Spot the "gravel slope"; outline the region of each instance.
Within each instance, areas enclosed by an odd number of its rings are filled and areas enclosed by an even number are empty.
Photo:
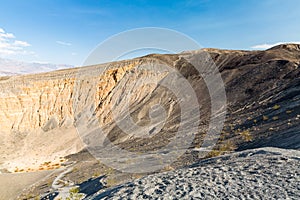
[[[300,151],[294,150],[287,150],[275,148],[263,148],[259,149],[249,150],[211,159],[205,160],[193,166],[170,172],[153,175],[148,176],[130,183],[113,188],[101,193],[93,195],[90,199],[300,199]]]

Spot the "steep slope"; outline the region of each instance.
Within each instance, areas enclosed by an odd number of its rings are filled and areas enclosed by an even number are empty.
[[[213,156],[232,151],[258,147],[270,146],[299,149],[300,139],[299,132],[300,96],[300,56],[299,45],[281,45],[265,51],[238,51],[211,49],[207,49],[175,55],[151,55],[131,60],[41,74],[9,77],[1,78],[0,83],[1,92],[0,103],[1,146],[0,150],[2,167],[13,171],[21,168],[27,170],[39,168],[42,163],[54,160],[58,162],[60,158],[79,151],[83,148],[82,140],[93,148],[95,140],[112,143],[128,151],[143,153],[157,150],[169,144],[180,127],[180,121],[184,124],[200,123],[196,131],[189,125],[180,137],[185,138],[186,134],[197,134],[185,154],[175,162],[173,167],[177,167],[198,161],[202,156],[199,148],[204,141],[211,115],[211,101],[210,94],[203,78],[184,56],[191,54],[196,56],[209,54],[220,71],[225,86],[227,99],[227,113],[226,122],[218,144],[208,156]],[[180,115],[182,108],[176,99],[176,95],[160,84],[167,82],[174,68],[193,86],[200,108],[201,120],[186,117],[182,120]],[[130,127],[126,126],[126,119],[130,116],[138,126]],[[181,150],[185,151],[184,146],[180,149],[168,148],[169,152]],[[181,78],[174,76],[171,83],[177,83]],[[201,62],[199,66],[203,69],[208,67],[205,62]],[[190,104],[187,110],[193,110],[198,105]],[[165,113],[159,108],[152,108],[158,104],[163,106]],[[118,121],[124,121],[125,127],[120,127]],[[152,114],[156,116],[154,122],[150,119]],[[107,146],[106,153],[114,149]],[[100,131],[90,127],[101,127]],[[152,79],[156,82],[147,85]],[[161,116],[167,117],[162,121]],[[119,155],[114,155],[117,160]],[[221,89],[215,88],[216,92]],[[123,109],[128,106],[128,110]],[[152,168],[156,166],[147,166]]]

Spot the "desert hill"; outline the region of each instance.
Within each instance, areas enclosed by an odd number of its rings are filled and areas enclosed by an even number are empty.
[[[300,68],[300,46],[295,44],[283,44],[264,51],[249,51],[205,49],[178,54],[150,55],[135,59],[39,74],[5,77],[0,78],[0,115],[1,135],[0,158],[2,172],[18,172],[54,169],[70,164],[74,170],[64,177],[71,183],[80,184],[92,176],[110,174],[110,186],[136,178],[134,175],[125,175],[119,171],[133,172],[139,169],[145,169],[146,174],[153,169],[160,171],[187,166],[206,158],[241,150],[265,147],[276,147],[288,149],[300,149],[300,143]],[[226,108],[222,107],[222,98],[213,98],[219,112],[212,112],[212,97],[222,90],[222,85],[214,85],[214,91],[209,90],[202,75],[190,61],[191,56],[197,58],[198,67],[208,76],[213,62],[217,67],[223,80],[226,93]],[[185,152],[169,164],[166,160],[167,168],[161,169],[152,159],[158,155],[165,156],[159,150],[172,142],[176,134],[180,142],[168,148],[165,154],[172,155],[177,152]],[[187,102],[183,108],[175,96],[188,92],[190,88],[178,87],[174,93],[161,85],[170,86],[187,83],[180,80],[184,79],[192,86],[197,101],[190,101],[190,97],[185,97]],[[220,136],[205,138],[211,119],[217,120],[226,116],[224,126]],[[138,155],[145,154],[144,162],[137,163],[133,158],[132,164],[121,155],[114,154],[115,146]],[[188,114],[197,108],[201,111],[201,120],[187,116],[181,118],[181,110],[186,109]],[[112,166],[121,167],[116,171],[104,167],[105,163],[100,163],[89,154],[98,155]],[[205,151],[201,148],[204,141],[216,141],[212,151]],[[29,191],[36,193],[52,191],[51,186],[40,187],[43,183]],[[98,140],[103,145],[101,149],[97,149]],[[174,70],[182,75],[173,77]],[[131,126],[129,118],[138,126]],[[56,173],[48,179],[54,181]],[[191,142],[186,140],[192,136]],[[78,174],[83,174],[80,179]],[[184,129],[180,129],[183,123]]]

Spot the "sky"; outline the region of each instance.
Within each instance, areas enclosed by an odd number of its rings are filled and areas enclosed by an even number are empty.
[[[0,57],[32,62],[81,65],[90,53],[97,45],[113,35],[132,29],[147,27],[157,27],[175,30],[192,38],[204,48],[243,49],[249,50],[265,49],[277,44],[287,42],[300,43],[300,0],[192,0],[181,1],[171,0],[125,0],[121,1],[101,0],[18,0],[6,1],[2,0],[0,4]]]

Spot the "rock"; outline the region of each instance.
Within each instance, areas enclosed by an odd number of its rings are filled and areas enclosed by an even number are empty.
[[[209,55],[219,69],[226,90],[227,102],[227,109],[226,122],[219,142],[215,148],[215,154],[222,154],[236,149],[241,150],[251,148],[270,146],[300,149],[300,124],[295,120],[300,111],[300,71],[298,67],[300,58],[299,45],[286,44],[264,51],[246,51],[207,49],[171,55],[150,55],[135,59],[98,65],[31,75],[5,77],[0,79],[0,120],[2,144],[0,148],[0,154],[5,158],[4,162],[20,158],[20,154],[39,158],[46,157],[50,154],[57,157],[64,156],[80,151],[83,146],[81,139],[87,144],[94,145],[100,140],[106,145],[110,142],[122,148],[139,152],[153,151],[165,146],[170,142],[181,125],[180,121],[189,127],[179,134],[181,138],[187,138],[188,134],[195,134],[195,140],[186,146],[192,149],[202,145],[204,136],[207,131],[211,113],[211,100],[209,91],[203,78],[187,60],[183,57],[192,53],[194,56]],[[181,113],[180,101],[176,100],[176,95],[161,84],[168,83],[170,87],[182,82],[179,80],[187,80],[194,90],[200,109],[201,119],[195,119],[191,117],[185,117],[181,120]],[[202,156],[191,149],[184,161],[177,164],[184,165],[198,160]],[[211,69],[204,60],[200,60],[200,68],[205,71]],[[190,112],[199,106],[194,103],[185,104]],[[213,90],[217,94],[221,89],[220,84]],[[186,150],[183,142],[180,143],[179,149]],[[178,94],[184,94],[189,90],[185,88]],[[196,122],[200,124],[198,130],[194,130]],[[281,109],[273,109],[274,105],[279,105]],[[180,76],[171,74],[175,71],[179,72]],[[163,152],[171,152],[175,149],[171,148]],[[190,95],[186,95],[186,101],[189,102]]]
[[[103,192],[96,193],[87,199],[98,199],[99,196],[102,199],[189,199],[199,198],[206,199],[238,199],[242,198],[249,199],[257,198],[264,199],[300,199],[299,188],[299,180],[300,175],[299,171],[300,157],[299,151],[273,148],[263,148],[259,149],[248,150],[202,161],[192,166],[177,170],[148,176]]]

